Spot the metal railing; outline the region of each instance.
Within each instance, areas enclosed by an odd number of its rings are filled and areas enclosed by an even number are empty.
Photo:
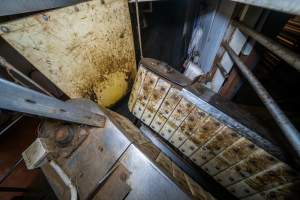
[[[249,36],[255,40],[273,53],[286,62],[297,70],[300,71],[300,55],[297,54],[292,51],[291,50],[272,39],[267,37],[260,33],[259,33],[251,28],[250,28],[239,22],[235,21],[233,21],[233,25],[237,27],[240,31]]]
[[[295,151],[296,154],[299,159],[300,157],[300,134],[298,131],[290,121],[285,114],[279,107],[278,105],[263,86],[259,81],[249,69],[242,61],[239,57],[231,48],[228,44],[223,44],[224,47],[236,65],[240,70],[244,76],[248,81],[257,94],[264,104],[282,131],[284,135],[288,141]]]

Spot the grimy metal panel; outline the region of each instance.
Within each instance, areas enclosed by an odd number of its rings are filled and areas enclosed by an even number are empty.
[[[104,108],[98,109],[98,107],[89,102],[79,101],[73,101],[74,105],[84,105],[92,111],[98,113],[103,113],[108,120],[104,128],[86,127],[79,126],[72,124],[67,125],[74,135],[74,138],[64,146],[58,145],[56,136],[57,130],[61,127],[61,123],[56,121],[47,121],[42,124],[39,130],[39,137],[48,142],[55,152],[52,156],[48,156],[50,160],[54,159],[72,181],[78,192],[80,199],[143,199],[147,200],[156,199],[194,199],[213,200],[214,198],[195,182],[162,152],[143,136],[139,130],[126,118]],[[67,199],[69,191],[66,189],[66,185],[62,183],[59,177],[52,172],[48,165],[44,165],[42,168],[46,176],[57,195],[59,199]],[[72,133],[64,129],[65,134]],[[84,134],[84,138],[80,139],[78,138]]]
[[[231,0],[237,2],[251,5],[265,8],[287,13],[292,14],[299,15],[300,13],[300,1],[298,0],[286,0],[282,1],[270,0]]]
[[[185,85],[181,86],[179,80],[181,75],[173,70],[172,74],[177,73],[177,75],[172,77],[163,73],[170,73],[166,64],[153,59],[143,58],[141,62],[142,70],[148,72],[154,73],[160,83],[164,81],[169,84],[171,84],[171,88],[165,96],[164,100],[156,108],[153,112],[154,114],[150,127],[167,142],[179,150],[184,155],[214,178],[218,182],[225,187],[234,195],[239,198],[259,197],[261,199],[267,199],[269,192],[279,194],[274,199],[279,199],[281,194],[286,197],[291,195],[292,188],[289,184],[295,186],[296,182],[300,177],[300,173],[286,164],[287,159],[281,151],[280,148],[272,143],[267,136],[266,130],[246,113],[230,102],[224,100],[216,94],[203,86],[191,85]],[[174,102],[170,102],[170,96],[174,96],[172,88],[176,88],[177,94]],[[137,99],[141,98],[140,94],[130,94]],[[150,98],[144,107],[152,103]],[[149,90],[147,95],[153,95],[153,91]],[[145,87],[142,80],[139,88]],[[132,107],[139,106],[137,103]],[[272,186],[276,187],[269,191]],[[282,167],[273,168],[278,165]],[[281,192],[283,187],[285,192]],[[198,110],[198,114],[194,113]],[[145,125],[149,125],[148,121]]]
[[[1,0],[0,15],[1,16],[18,14],[37,11],[50,9],[67,6],[70,5],[82,2],[88,0],[42,0],[44,1],[36,0]]]
[[[128,119],[97,105],[96,103],[82,99],[76,99],[70,100],[66,103],[56,99],[0,79],[0,91],[1,95],[0,102],[1,108],[27,112],[33,114],[67,120],[72,122],[79,118],[79,122],[87,115],[93,119],[84,123],[95,125],[102,124],[98,127],[74,124],[51,120],[42,122],[38,130],[38,139],[23,152],[23,158],[28,169],[41,167],[59,199],[67,199],[68,191],[71,187],[71,194],[78,194],[81,199],[154,199],[190,199],[194,198],[215,199],[206,192],[197,183],[191,184],[191,178],[150,142],[144,138],[140,132]],[[166,171],[162,170],[163,166],[168,166]],[[101,124],[101,119],[107,119]],[[97,117],[98,121],[92,117]]]
[[[105,123],[105,117],[100,114],[90,112],[83,108],[72,104],[68,102],[64,102],[55,98],[35,91],[5,80],[0,78],[0,108],[24,113],[31,114],[54,119],[57,119],[70,122],[79,123],[85,124],[98,127],[104,127]]]
[[[123,96],[127,93],[128,88],[136,73],[135,62],[135,56],[131,24],[127,0],[108,0],[102,1],[96,0],[92,0],[75,5],[35,14],[31,16],[0,24],[0,35],[21,54],[34,66],[65,93],[72,98],[85,97],[93,100],[104,106],[109,106],[115,103]]]

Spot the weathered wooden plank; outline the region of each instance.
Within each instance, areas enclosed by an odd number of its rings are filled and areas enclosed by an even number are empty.
[[[65,93],[72,98],[83,97],[87,97],[95,101],[104,106],[108,106],[113,104],[126,94],[129,84],[128,84],[135,75],[135,58],[133,40],[127,0],[109,0],[101,1],[93,0],[87,2],[38,14],[17,20],[1,24],[0,35],[18,51],[40,71]]]
[[[162,102],[167,94],[170,87],[170,83],[169,83],[163,79],[159,79],[155,87],[152,92],[151,96],[149,100],[145,110],[141,119],[145,124],[149,125],[154,117],[160,106]]]
[[[139,70],[137,75],[133,86],[131,92],[130,97],[128,103],[128,107],[131,112],[132,110],[134,105],[137,99],[138,94],[140,90],[143,79],[144,80],[146,72],[146,69],[144,67],[140,66]]]
[[[135,106],[133,108],[133,113],[137,118],[141,118],[143,113],[144,113],[146,106],[151,96],[151,94],[157,82],[158,78],[159,77],[149,71],[146,74],[144,79],[142,83],[142,86],[139,92],[136,102]]]

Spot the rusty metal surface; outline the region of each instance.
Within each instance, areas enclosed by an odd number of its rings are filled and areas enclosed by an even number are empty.
[[[127,0],[111,0],[99,1],[93,0],[67,7],[41,13],[14,21],[8,22],[0,25],[0,35],[40,71],[65,93],[72,98],[83,97],[89,98],[104,106],[109,106],[113,104],[126,94],[130,83],[135,75],[135,57],[132,32]]]
[[[54,121],[47,121],[42,124],[39,129],[39,138],[46,139],[55,145],[56,154],[53,158],[70,178],[77,189],[79,198],[84,199],[88,198],[97,199],[179,199],[190,199],[199,197],[206,197],[203,199],[212,199],[211,195],[204,191],[201,186],[195,183],[191,190],[187,180],[189,177],[182,171],[171,161],[170,164],[171,170],[168,172],[159,167],[160,166],[156,161],[158,156],[166,158],[161,151],[156,148],[149,140],[145,139],[138,129],[126,118],[86,100],[78,99],[71,102],[84,107],[89,111],[106,116],[107,120],[104,128],[99,128],[69,124],[64,124]],[[41,167],[59,199],[68,198],[69,191],[48,165]],[[175,168],[177,173],[172,173]],[[195,192],[195,188],[198,188],[198,192]],[[70,140],[69,134],[73,135]]]
[[[197,86],[178,87],[178,84],[166,79],[164,75],[156,73],[153,74],[154,70],[151,70],[151,76],[156,77],[156,83],[164,81],[171,85],[171,89],[167,93],[162,95],[164,99],[154,110],[149,124],[145,119],[146,124],[159,135],[180,151],[184,155],[197,165],[204,170],[218,182],[223,185],[234,195],[238,197],[244,197],[257,194],[262,192],[261,190],[267,191],[272,186],[271,182],[264,181],[266,187],[255,187],[255,184],[251,184],[252,179],[259,185],[257,178],[255,180],[256,175],[269,170],[277,164],[288,166],[285,162],[288,160],[277,146],[266,137],[268,135],[264,127],[260,125],[249,115],[230,102],[224,100],[219,96],[206,88]],[[153,101],[151,98],[141,104],[142,94],[137,87],[130,96],[136,98],[130,101],[135,102],[132,106],[132,113],[141,120],[146,111],[144,108]],[[286,178],[286,181],[278,181],[284,179],[282,173],[273,172],[274,185],[278,190],[285,185],[292,184],[300,177],[296,170],[289,167],[293,178]],[[231,188],[231,184],[241,185],[248,188],[244,193]],[[171,103],[169,96],[174,96],[172,89],[175,85],[177,89],[176,101]],[[141,65],[140,69],[144,70],[143,74],[148,74],[152,65],[146,67],[145,63]],[[140,80],[140,88],[147,87],[144,80]],[[147,96],[155,94],[154,90],[148,90]],[[169,169],[167,162],[163,162],[164,168]],[[160,157],[162,161],[167,160]],[[171,109],[164,109],[167,107]]]
[[[196,199],[215,199],[211,196],[221,196],[213,192],[217,189],[211,190],[212,194],[209,193],[202,188],[203,187],[191,179],[196,177],[191,177],[182,170],[178,163],[170,159],[167,154],[163,150],[156,146],[157,144],[150,139],[145,135],[147,131],[141,129],[141,131],[134,126],[129,120],[122,116],[114,112],[108,112],[112,118],[109,118],[119,125],[120,129],[124,131],[121,132],[126,135],[135,145],[147,158],[157,165],[157,167],[165,173],[165,175],[173,181],[188,194],[192,196]],[[233,197],[226,196],[230,199]],[[192,185],[190,184],[192,181]]]
[[[118,159],[130,144],[130,141],[123,135],[119,132],[119,130],[108,120],[104,128],[84,127],[76,126],[78,127],[72,127],[76,136],[72,141],[68,147],[61,147],[57,144],[59,155],[56,159],[58,163],[66,173],[74,182],[78,189],[79,197],[85,199],[95,189],[97,182],[103,178],[112,166],[116,163]],[[47,138],[55,143],[55,134],[61,125],[54,122],[45,122],[41,127],[39,137],[43,138]],[[78,104],[85,105],[86,109],[89,109],[94,112],[99,113],[104,113],[95,104],[87,102],[85,104],[83,100],[73,100],[73,104]],[[95,162],[96,159],[100,162]]]

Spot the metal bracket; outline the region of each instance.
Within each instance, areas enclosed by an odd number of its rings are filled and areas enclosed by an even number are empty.
[[[26,165],[27,169],[34,169],[40,167],[47,162],[50,155],[54,153],[54,150],[49,143],[48,139],[42,138],[37,138],[22,154],[24,161]]]

